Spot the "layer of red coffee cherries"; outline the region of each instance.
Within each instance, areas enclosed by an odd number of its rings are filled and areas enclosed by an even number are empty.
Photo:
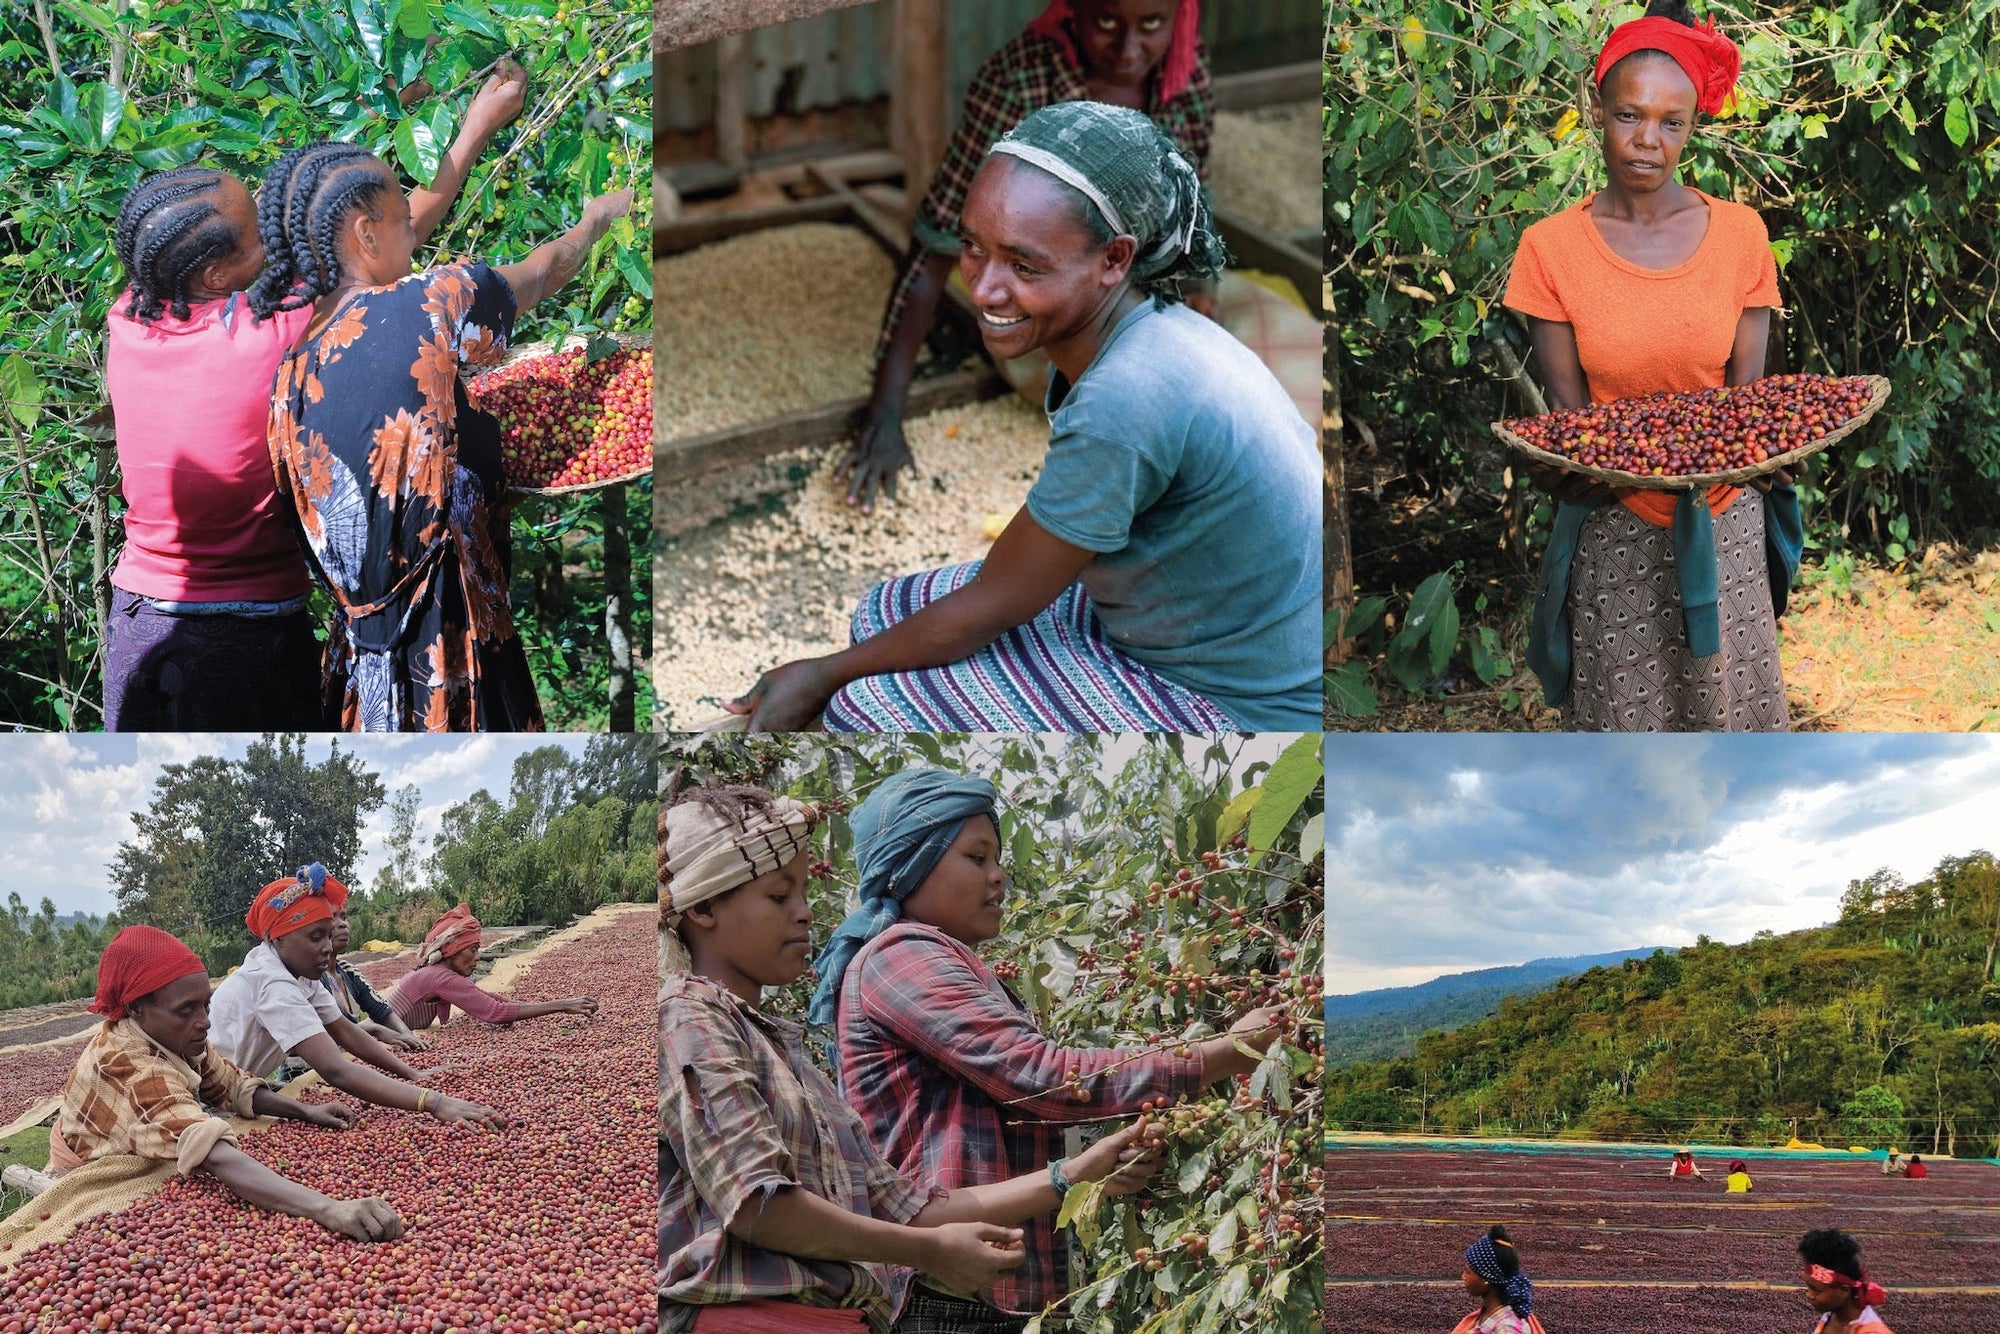
[[[1824,439],[1861,413],[1872,396],[1869,378],[1789,374],[1766,377],[1744,386],[1679,393],[1660,393],[1501,422],[1503,427],[1538,448],[1585,465],[1643,476],[1682,476],[1718,473],[1753,467]]]
[[[583,348],[517,362],[474,378],[468,386],[476,404],[499,419],[508,485],[519,488],[542,489],[603,484],[650,468],[652,444],[652,354],[649,348],[631,348],[587,364]]]
[[[103,1329],[223,1334],[262,1330],[341,1334],[507,1330],[652,1332],[658,1327],[653,1258],[657,1225],[655,948],[651,913],[628,913],[584,938],[545,948],[513,994],[524,1001],[590,992],[601,1002],[597,1016],[551,1015],[496,1029],[461,1017],[427,1035],[432,1049],[412,1059],[421,1066],[456,1064],[427,1086],[492,1106],[510,1119],[505,1133],[448,1125],[418,1113],[369,1106],[318,1088],[306,1100],[344,1102],[359,1118],[353,1128],[337,1132],[288,1120],[244,1139],[242,1149],[280,1173],[338,1199],[378,1194],[396,1208],[405,1230],[402,1240],[373,1244],[355,1242],[312,1221],[250,1207],[206,1175],[178,1176],[123,1209],[82,1223],[67,1239],[0,1259],[18,1262],[0,1272],[0,1334],[90,1334]]]

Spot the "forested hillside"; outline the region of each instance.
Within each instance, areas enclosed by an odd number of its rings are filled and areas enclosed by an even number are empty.
[[[1481,969],[1439,977],[1421,984],[1326,997],[1327,1057],[1334,1065],[1409,1055],[1422,1034],[1453,1029],[1490,1014],[1506,996],[1522,996],[1595,967],[1615,965],[1654,952],[1646,948],[1596,955],[1538,959],[1517,965]]]
[[[1943,860],[1927,878],[1911,884],[1884,870],[1849,884],[1835,924],[1728,945],[1702,938],[1692,947],[1565,980],[1534,996],[1506,1001],[1489,1019],[1419,1040],[1415,1055],[1328,1069],[1329,1128],[1763,1144],[1798,1137],[1837,1145],[1898,1143],[1926,1151],[2000,1157],[2000,983],[1994,976],[2000,941],[2000,865],[1984,851]]]

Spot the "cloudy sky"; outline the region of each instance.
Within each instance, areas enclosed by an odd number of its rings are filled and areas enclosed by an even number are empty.
[[[1771,736],[1332,736],[1327,745],[1328,991],[1335,994],[1418,983],[1443,974],[1546,957],[1691,943],[1699,933],[1726,943],[1830,922],[1847,883],[1884,867],[1919,880],[1944,856],[2000,849],[2000,737],[1808,734]]]
[[[0,735],[0,903],[8,893],[19,893],[32,912],[45,896],[62,912],[108,913],[116,904],[108,884],[108,869],[116,847],[132,835],[131,813],[144,810],[162,766],[210,755],[239,758],[254,735],[148,735]],[[341,737],[342,751],[359,754],[384,783],[385,804],[364,823],[358,884],[371,879],[387,834],[388,803],[404,785],[415,785],[423,796],[417,831],[425,852],[445,809],[483,787],[504,802],[514,757],[539,745],[558,744],[581,758],[587,738],[582,735],[437,737],[403,735]],[[327,758],[329,739],[311,740],[306,753],[315,764]]]

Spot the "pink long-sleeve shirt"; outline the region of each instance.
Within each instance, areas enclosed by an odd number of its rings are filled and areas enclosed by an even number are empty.
[[[266,433],[277,363],[313,317],[311,306],[253,321],[241,294],[193,305],[186,321],[167,314],[150,325],[129,317],[130,290],[114,302],[108,321],[106,384],[113,412],[124,496],[130,506],[124,518],[127,541],[111,580],[116,587],[142,596],[177,601],[281,601],[305,595],[311,589],[305,559],[279,508]]]
[[[386,999],[399,1018],[414,1031],[427,1027],[433,1022],[448,1023],[454,1005],[475,1020],[490,1024],[510,1024],[518,1018],[520,1003],[488,993],[444,963],[437,963],[413,970],[397,981]]]

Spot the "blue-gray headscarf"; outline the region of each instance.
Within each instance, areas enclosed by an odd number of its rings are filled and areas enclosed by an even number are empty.
[[[864,944],[902,918],[902,903],[928,877],[957,835],[964,821],[978,814],[994,816],[997,793],[992,783],[982,778],[934,769],[905,769],[886,778],[851,815],[860,904],[843,922],[814,961],[819,977],[808,1014],[814,1024],[833,1024],[842,978],[851,960]]]

